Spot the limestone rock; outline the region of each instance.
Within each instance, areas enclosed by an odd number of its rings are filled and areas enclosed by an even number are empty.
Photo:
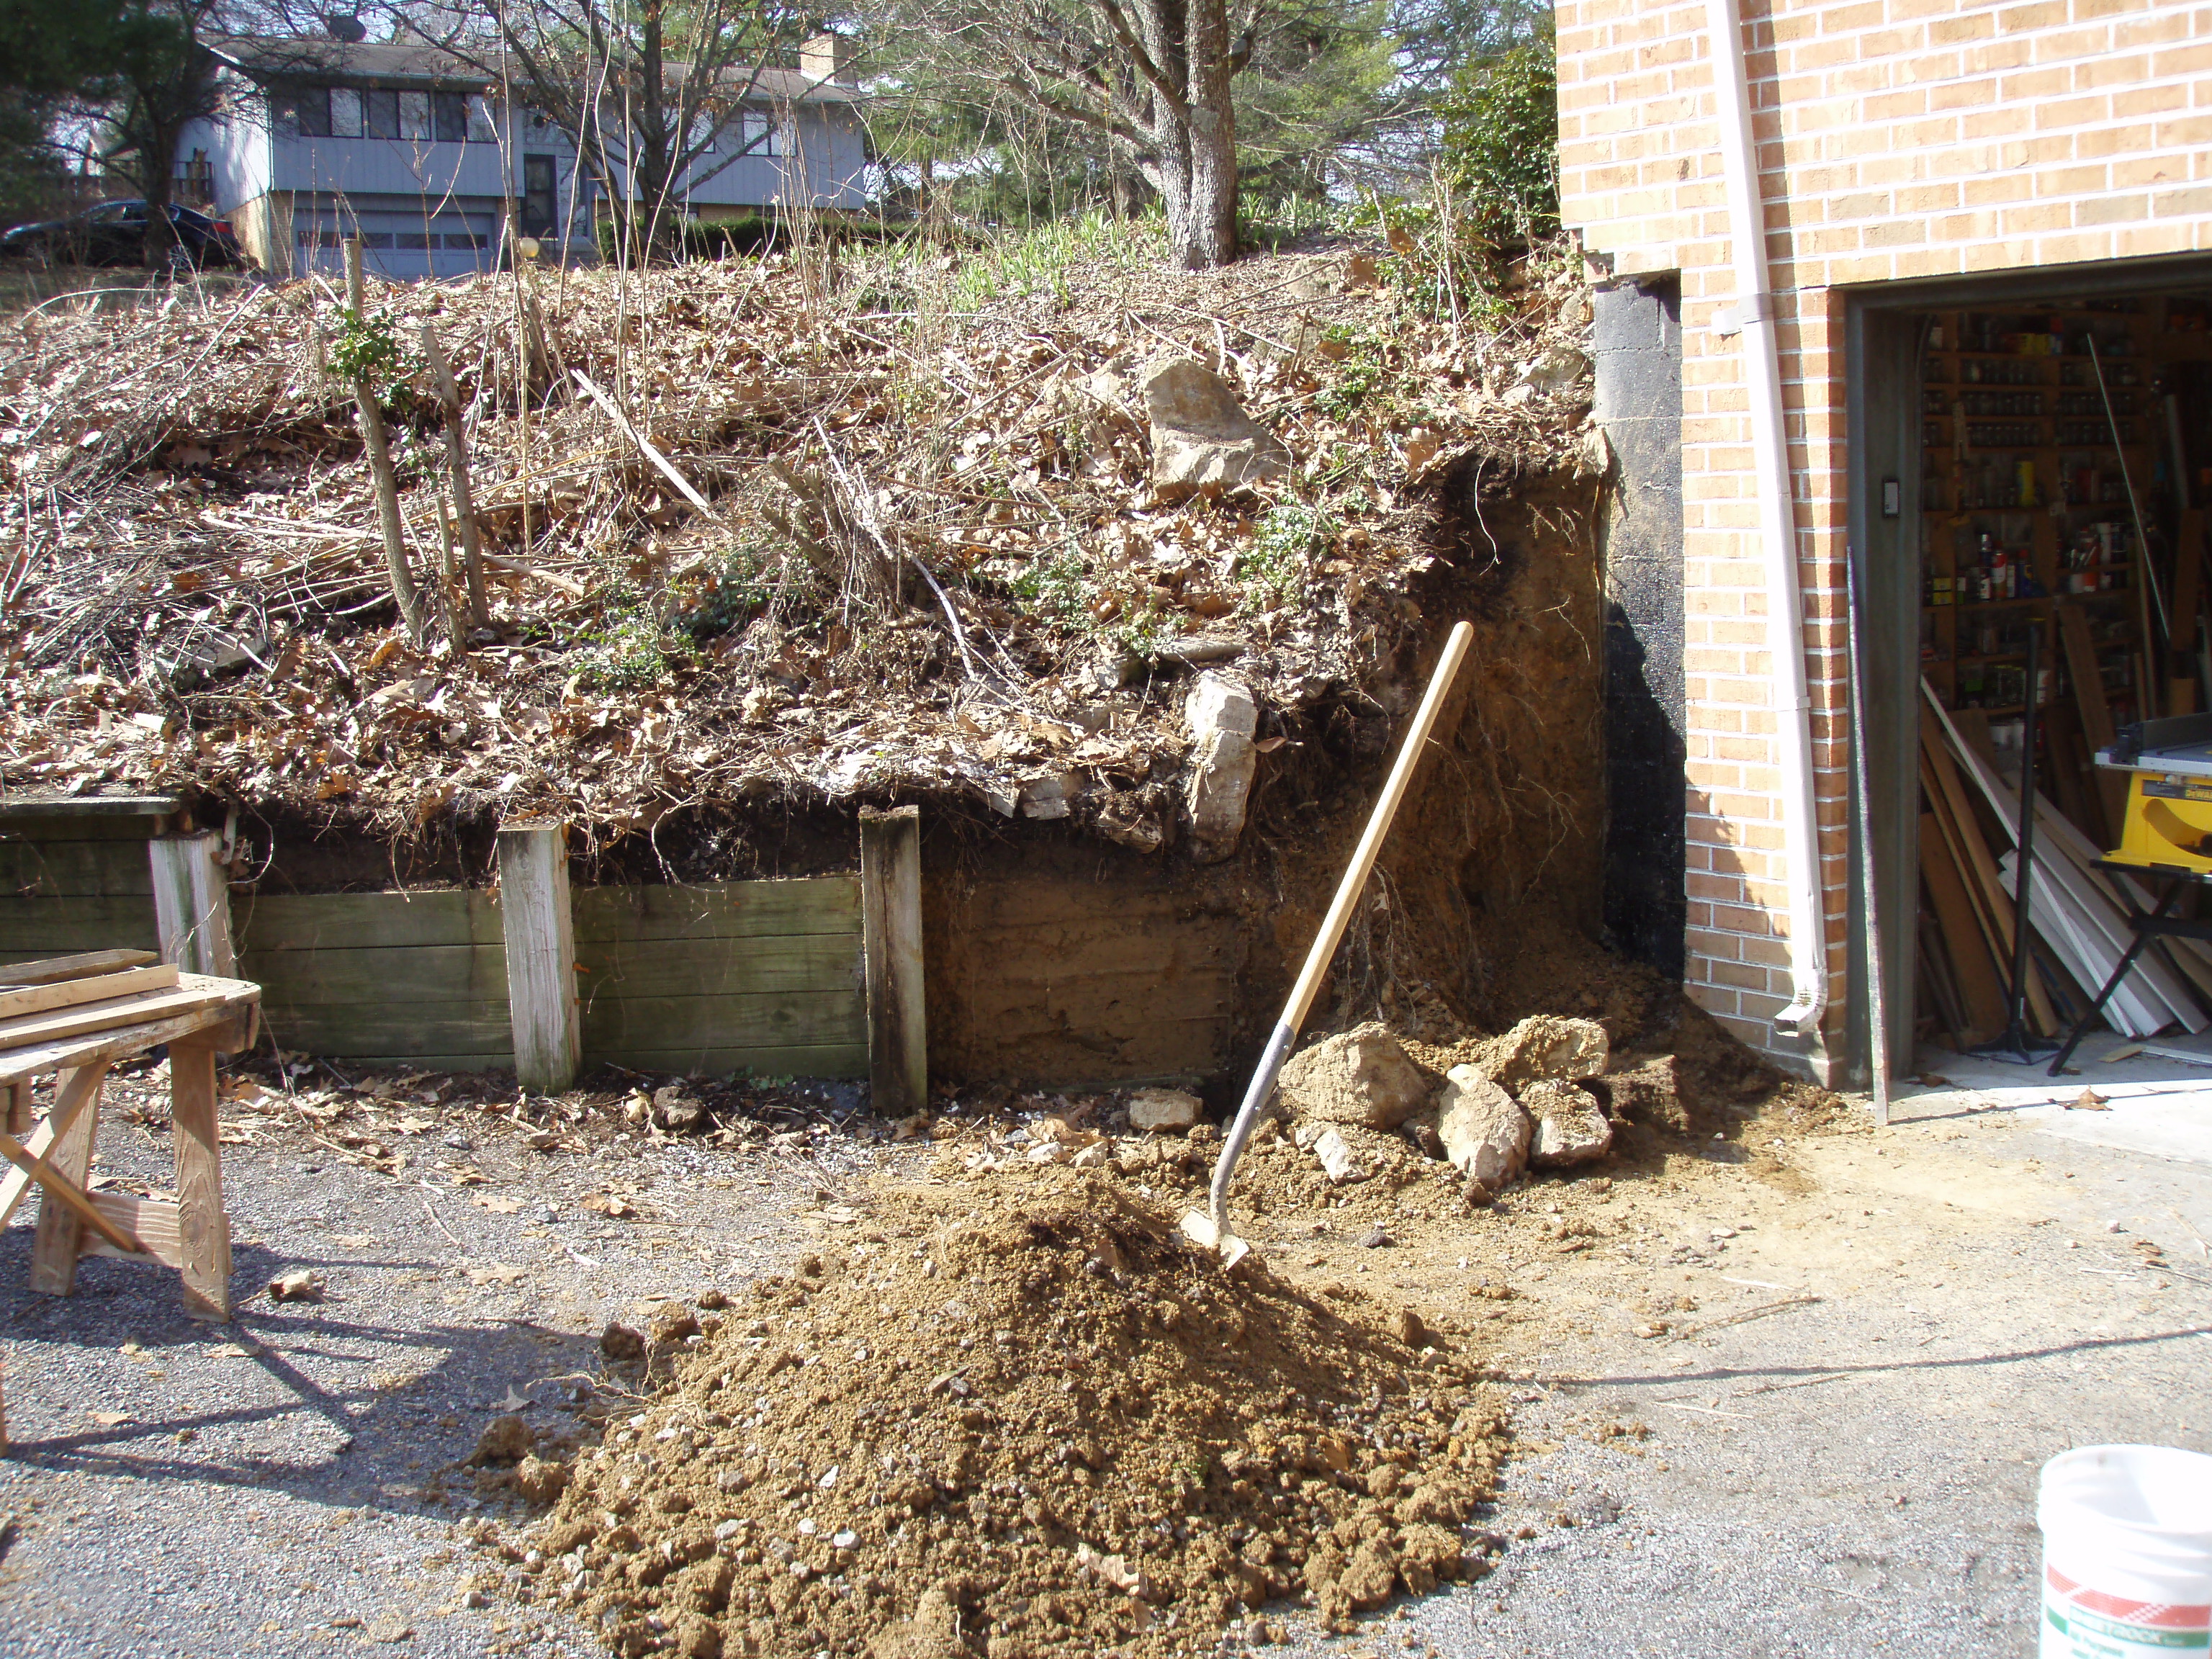
[[[1278,1091],[1295,1118],[1354,1124],[1384,1131],[1398,1128],[1425,1106],[1431,1089],[1389,1028],[1373,1022],[1328,1038],[1296,1054],[1283,1066]]]
[[[1464,1065],[1451,1068],[1439,1098],[1438,1133],[1452,1166],[1493,1190],[1526,1168],[1532,1133],[1530,1115],[1478,1066]]]
[[[1337,1184],[1364,1179],[1368,1172],[1366,1166],[1340,1133],[1333,1127],[1325,1130],[1313,1141],[1312,1148],[1330,1182]]]
[[[1475,1061],[1495,1081],[1516,1095],[1526,1084],[1542,1079],[1573,1080],[1598,1075],[1605,1070],[1610,1046],[1603,1027],[1591,1020],[1539,1014],[1523,1019],[1504,1036],[1488,1040],[1479,1047]]]
[[[1253,421],[1223,377],[1191,358],[1172,358],[1155,364],[1144,374],[1142,385],[1150,420],[1154,493],[1164,501],[1181,500],[1197,494],[1216,495],[1274,479],[1289,471],[1291,457],[1283,443]]]
[[[1178,1132],[1189,1129],[1196,1123],[1203,1103],[1198,1097],[1181,1091],[1161,1088],[1145,1088],[1133,1092],[1128,1108],[1131,1127],[1137,1132]]]
[[[1612,1129],[1593,1095],[1570,1083],[1546,1079],[1533,1083],[1522,1091],[1521,1104],[1534,1124],[1530,1161],[1539,1168],[1559,1168],[1601,1157],[1611,1146]]]
[[[1231,853],[1242,830],[1256,762],[1257,706],[1245,682],[1233,677],[1211,672],[1200,675],[1185,701],[1185,721],[1193,741],[1193,763],[1185,801],[1191,819],[1194,854],[1203,862],[1217,861]]]

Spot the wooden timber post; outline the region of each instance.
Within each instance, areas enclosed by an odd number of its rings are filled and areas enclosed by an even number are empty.
[[[928,1100],[918,806],[908,805],[885,811],[864,809],[860,814],[861,899],[872,1107],[878,1116],[901,1119],[924,1109]]]
[[[236,977],[236,958],[232,933],[227,872],[216,858],[222,837],[213,831],[151,839],[149,845],[159,947],[163,959],[184,971],[228,978]]]
[[[526,1091],[544,1095],[568,1089],[580,1067],[581,1038],[565,822],[520,823],[501,828],[497,839],[501,903],[514,1057],[519,1083]]]

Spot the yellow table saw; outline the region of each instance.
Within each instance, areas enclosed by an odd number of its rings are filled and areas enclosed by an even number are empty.
[[[2130,788],[2119,846],[2107,854],[2108,862],[2202,875],[2212,872],[2212,714],[2196,714],[2145,721],[2122,728],[2112,744],[2095,755],[2099,766],[2130,773]]]

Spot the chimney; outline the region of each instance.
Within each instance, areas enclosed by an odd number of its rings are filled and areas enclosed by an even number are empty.
[[[801,72],[814,82],[831,81],[848,86],[857,84],[853,40],[835,32],[826,32],[806,40],[799,49],[799,65]]]

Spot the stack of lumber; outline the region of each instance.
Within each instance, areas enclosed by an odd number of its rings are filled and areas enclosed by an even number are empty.
[[[118,950],[0,966],[0,1054],[32,1048],[94,1033],[162,1019],[222,1002],[230,994],[226,982],[183,975],[148,951]]]
[[[1938,1019],[1958,1048],[1992,1040],[2004,1030],[2014,944],[2013,894],[2017,883],[2020,805],[2017,788],[2002,779],[1984,738],[1964,714],[1948,712],[1924,680],[1920,744],[1922,909],[1919,937],[1921,977]],[[2130,942],[2129,903],[2148,908],[2145,895],[2125,878],[2094,867],[2100,851],[2090,837],[2039,792],[2035,799],[2034,878],[2030,893],[2031,954],[2024,1018],[2033,1032],[2054,1036],[2083,1009],[2118,965]],[[2193,1034],[2209,1024],[2196,989],[2212,998],[2212,952],[2197,943],[2177,941],[2171,957],[2163,945],[2144,951],[2105,1006],[2105,1018],[2126,1036],[2148,1036],[2175,1024]]]

